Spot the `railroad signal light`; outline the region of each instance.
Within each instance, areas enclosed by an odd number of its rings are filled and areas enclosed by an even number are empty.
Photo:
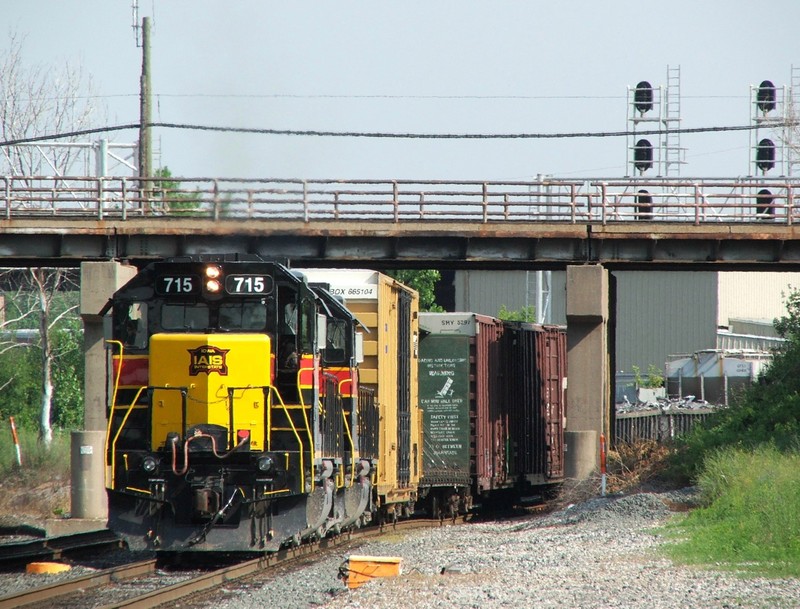
[[[775,85],[769,80],[762,81],[757,90],[756,97],[756,104],[759,110],[760,110],[765,114],[775,109],[777,104],[777,95]]]
[[[647,220],[652,219],[653,213],[653,199],[651,194],[645,189],[641,189],[637,191],[635,200],[636,202],[636,214],[635,216],[637,220]]]
[[[763,173],[771,169],[775,166],[776,154],[776,148],[774,143],[771,139],[765,138],[760,140],[756,148],[756,165]]]
[[[650,83],[646,81],[641,81],[636,86],[634,90],[634,108],[642,115],[653,109],[654,99],[653,89]]]
[[[653,146],[647,139],[639,139],[634,146],[634,167],[641,173],[653,167]]]
[[[757,192],[756,214],[758,219],[770,219],[775,217],[775,208],[773,205],[775,198],[769,189],[762,189]]]

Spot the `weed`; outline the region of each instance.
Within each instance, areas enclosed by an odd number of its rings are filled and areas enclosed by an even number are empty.
[[[715,563],[746,572],[777,576],[800,577],[800,454],[780,452],[770,445],[749,451],[730,447],[716,452],[707,459],[698,483],[705,507],[692,512],[683,520],[667,528],[666,532],[681,539],[667,548],[673,559],[689,563]]]

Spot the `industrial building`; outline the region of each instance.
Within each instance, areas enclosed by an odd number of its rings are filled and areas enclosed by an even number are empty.
[[[616,304],[613,335],[615,357],[614,368],[618,378],[631,374],[634,366],[645,372],[652,364],[662,371],[669,356],[713,349],[768,349],[778,343],[772,321],[786,313],[785,296],[794,288],[800,288],[800,273],[776,272],[652,271],[614,271],[611,292]],[[469,270],[443,274],[445,299],[439,302],[449,309],[497,316],[502,307],[510,311],[535,310],[536,322],[566,324],[566,273],[562,271],[500,271]]]

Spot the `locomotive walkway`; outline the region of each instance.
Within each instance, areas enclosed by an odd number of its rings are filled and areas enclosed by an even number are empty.
[[[353,266],[368,262],[375,268],[400,267],[563,268],[571,264],[600,263],[609,268],[766,268],[788,269],[800,261],[800,178],[553,180],[519,182],[367,180],[244,180],[228,178],[173,178],[0,177],[0,265],[77,264],[86,260],[126,259],[136,261],[194,253],[243,251],[310,264]]]

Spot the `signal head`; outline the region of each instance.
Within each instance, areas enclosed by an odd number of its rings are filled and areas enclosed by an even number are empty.
[[[756,104],[759,110],[760,110],[765,114],[775,109],[777,96],[775,85],[769,80],[762,81],[757,90],[756,97]]]
[[[756,165],[763,173],[771,169],[775,166],[776,154],[776,148],[774,143],[771,139],[765,138],[760,140],[756,148]]]
[[[639,139],[634,146],[634,167],[641,173],[653,167],[653,146],[647,139]]]
[[[650,83],[646,81],[641,81],[636,86],[634,90],[634,107],[642,115],[653,109],[654,98],[653,89]]]

